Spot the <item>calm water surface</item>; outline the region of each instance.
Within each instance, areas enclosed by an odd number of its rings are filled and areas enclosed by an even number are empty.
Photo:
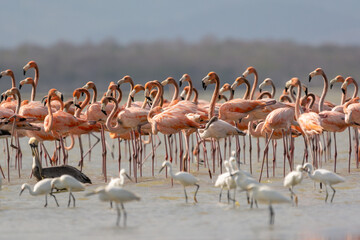
[[[151,177],[151,163],[148,159],[144,164],[143,175],[137,184],[127,181],[125,187],[141,196],[141,201],[124,204],[128,214],[127,228],[115,226],[116,210],[110,209],[108,203],[100,202],[97,196],[84,197],[86,193],[105,183],[101,171],[101,148],[99,143],[93,150],[91,162],[87,158],[83,171],[92,179],[93,184],[88,186],[85,192],[74,193],[77,207],[67,208],[68,193],[56,194],[60,207],[56,207],[54,200],[50,197],[48,207],[44,208],[44,196],[33,197],[26,191],[19,197],[20,188],[23,183],[35,184],[35,180],[30,178],[32,158],[27,138],[22,139],[23,161],[20,179],[14,166],[14,160],[11,161],[11,182],[3,181],[3,187],[0,193],[0,239],[63,239],[67,237],[74,239],[196,239],[358,239],[360,235],[359,217],[360,213],[360,188],[358,182],[360,174],[352,157],[351,172],[347,173],[348,155],[348,136],[346,131],[338,136],[338,173],[346,178],[346,182],[335,186],[337,192],[333,204],[324,204],[325,192],[319,192],[319,186],[315,189],[312,181],[306,176],[301,185],[294,188],[299,197],[299,207],[294,207],[289,204],[274,205],[275,215],[275,226],[268,226],[269,213],[267,205],[259,205],[259,209],[249,209],[244,193],[237,193],[237,203],[235,207],[224,202],[218,203],[219,189],[212,187],[219,171],[214,174],[214,179],[210,179],[206,168],[200,167],[200,172],[193,172],[200,180],[200,188],[198,194],[198,204],[194,204],[190,196],[188,204],[185,204],[182,186],[176,183],[172,188],[170,179],[165,179],[165,173],[157,174],[164,157],[163,144],[157,149],[155,176]],[[263,182],[269,184],[275,189],[289,196],[288,190],[283,187],[282,142],[278,143],[276,177],[267,178],[263,174]],[[109,176],[117,176],[118,166],[116,150],[114,160],[108,152],[107,172]],[[295,164],[302,163],[303,140],[299,138],[296,142]],[[253,175],[258,178],[261,164],[256,161],[256,145],[253,141]],[[69,164],[76,166],[79,160],[79,150],[77,146],[69,154]],[[333,170],[333,156],[330,161],[323,164],[323,168]],[[124,155],[124,146],[122,142],[123,161],[121,167],[128,169],[128,163]],[[240,166],[249,171],[249,153],[246,149],[246,164]],[[3,153],[0,162],[1,166],[6,169],[6,159]],[[46,144],[50,153],[53,151],[53,144]],[[194,189],[188,188],[188,195],[192,196]],[[83,141],[87,147],[87,137]],[[197,169],[195,163],[191,169]],[[147,147],[148,154],[151,149]],[[261,145],[263,149],[263,139]]]

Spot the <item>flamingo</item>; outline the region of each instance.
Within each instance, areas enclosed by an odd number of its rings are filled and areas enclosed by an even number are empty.
[[[34,118],[39,122],[43,121],[48,113],[47,108],[39,101],[34,101],[35,97],[35,89],[36,87],[35,82],[32,78],[28,77],[20,82],[19,89],[25,84],[31,84],[33,89],[31,94],[31,98],[29,103],[21,107],[19,113],[20,114],[27,117]]]
[[[265,86],[270,85],[272,88],[271,97],[269,98],[273,98],[275,97],[276,89],[274,84],[271,78],[266,78],[259,86],[260,93],[262,92],[262,88]]]
[[[17,102],[12,99],[9,98],[8,101],[2,102],[0,106],[6,108],[11,109],[14,113],[15,111],[17,106]],[[15,78],[14,74],[12,70],[9,69],[1,72],[0,73],[0,78],[4,76],[9,76],[11,78],[11,82],[12,88],[16,87]]]
[[[91,103],[88,107],[86,113],[85,111],[86,117],[86,119],[90,121],[95,121],[99,122],[101,127],[100,129],[102,148],[102,165],[105,182],[107,181],[106,160],[107,148],[106,150],[105,131],[105,126],[104,124],[107,119],[107,115],[105,114],[109,114],[112,108],[111,104],[107,105],[106,109],[101,110],[101,103],[96,101],[97,97],[97,89],[95,85],[92,81],[88,81],[87,84],[82,87],[88,90],[91,89],[93,90],[93,97]],[[117,101],[116,104],[117,106]]]
[[[324,111],[325,106],[324,103],[326,94],[328,90],[328,81],[326,76],[324,72],[321,68],[318,68],[309,74],[309,82],[314,76],[321,75],[322,77],[324,82],[324,86],[322,94],[318,105],[319,105],[318,114],[320,118],[320,123],[324,131],[332,132],[334,133],[335,151],[334,171],[336,171],[336,158],[337,154],[336,139],[336,132],[341,132],[345,130],[348,126],[348,125],[345,121],[345,116],[343,113],[336,111],[326,110]],[[324,147],[326,147],[325,141],[324,143]]]
[[[182,109],[176,110],[174,108],[170,108],[166,110],[164,110],[159,106],[154,107],[157,102],[159,101],[160,97],[163,93],[162,85],[156,81],[153,81],[152,84],[158,87],[158,93],[150,111],[148,115],[148,121],[152,127],[152,133],[156,135],[159,131],[164,134],[174,134],[179,132],[182,130],[192,128],[197,129],[199,128],[199,124],[189,119],[188,117],[184,116],[185,110]],[[186,140],[186,152],[183,158],[183,162],[182,166],[185,170],[185,164],[187,159],[189,155],[188,150],[189,152],[189,138],[188,134],[184,133]],[[149,85],[145,87],[145,95],[148,91]]]
[[[61,110],[57,111],[53,113],[51,106],[52,97],[55,96],[59,97],[62,101],[63,98],[62,93],[55,89],[50,89],[48,93],[48,114],[45,118],[44,121],[44,128],[45,132],[50,132],[54,135],[64,136],[64,135],[68,134],[70,130],[74,128],[84,124],[88,122],[87,121],[82,119],[76,118],[72,115],[68,113]],[[65,164],[67,159],[67,155],[65,152],[65,148],[64,146],[62,137],[60,137],[60,142],[63,150],[64,156],[64,162]]]
[[[289,161],[290,169],[292,169],[291,157],[287,151],[288,147],[287,142],[287,138],[288,134],[291,134],[291,126],[294,121],[294,114],[295,114],[293,106],[287,106],[289,107],[278,108],[269,113],[264,121],[264,124],[262,128],[262,132],[269,134],[269,138],[265,146],[262,165],[262,169],[264,164],[265,156],[268,150],[268,145],[272,137],[273,133],[276,129],[280,129],[282,132],[283,141],[284,149],[284,177],[285,175],[285,162],[287,157]],[[294,150],[291,142],[291,147],[290,151]],[[261,175],[262,171],[261,171],[260,175],[259,182],[261,181]],[[292,141],[292,139],[289,140]]]
[[[297,93],[295,107],[295,116],[298,123],[301,129],[305,135],[307,146],[310,146],[310,139],[315,138],[313,137],[317,136],[323,132],[323,127],[321,126],[321,122],[320,118],[318,114],[314,112],[305,112],[304,114],[300,108],[301,87],[301,83],[299,79],[295,77],[290,80],[286,82],[286,88],[289,88],[292,84],[292,86],[297,87]],[[314,150],[313,152],[312,150],[312,157],[314,163],[315,161]]]

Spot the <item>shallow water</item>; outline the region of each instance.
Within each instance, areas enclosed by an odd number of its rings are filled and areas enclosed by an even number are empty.
[[[56,193],[60,207],[56,207],[55,203],[51,197],[48,198],[48,207],[44,208],[44,196],[33,197],[26,191],[19,197],[21,184],[27,182],[34,186],[35,178],[30,179],[32,157],[26,138],[21,140],[23,155],[23,163],[20,179],[14,167],[14,161],[11,162],[11,182],[3,181],[3,187],[0,193],[0,239],[46,239],[62,239],[66,237],[81,239],[111,239],[115,238],[130,239],[270,239],[356,239],[360,237],[360,230],[358,220],[360,212],[359,186],[358,182],[360,172],[352,159],[351,172],[347,173],[347,161],[348,143],[347,132],[338,135],[338,173],[346,178],[346,182],[335,186],[337,191],[333,204],[324,204],[325,192],[319,193],[319,186],[315,189],[312,181],[306,176],[301,184],[294,189],[299,198],[299,207],[294,207],[290,204],[274,205],[275,215],[275,225],[269,226],[269,213],[267,205],[260,204],[258,209],[249,209],[244,193],[237,193],[237,202],[235,207],[226,203],[226,192],[223,193],[223,203],[218,202],[219,189],[213,187],[218,171],[214,175],[214,180],[210,179],[206,169],[202,165],[199,172],[193,172],[200,180],[200,188],[198,194],[198,204],[193,203],[192,195],[195,189],[188,187],[189,203],[185,203],[182,186],[176,183],[172,188],[170,179],[165,179],[165,172],[158,174],[161,163],[164,159],[163,144],[157,149],[155,177],[151,177],[151,162],[147,160],[144,166],[144,176],[138,179],[139,183],[126,182],[126,188],[141,196],[141,201],[124,204],[128,215],[126,228],[122,227],[122,218],[120,227],[115,226],[116,210],[109,208],[109,203],[99,201],[97,196],[84,197],[86,193],[105,183],[101,171],[101,149],[99,143],[94,149],[91,161],[85,160],[84,172],[92,179],[93,184],[88,186],[85,192],[75,192],[76,208],[67,207],[68,193]],[[282,142],[278,142],[276,177],[267,178],[263,174],[263,181],[289,197],[289,191],[282,186]],[[112,158],[108,151],[107,176],[117,176],[118,162]],[[299,138],[296,142],[295,163],[301,163],[303,151],[303,140]],[[261,164],[256,162],[256,145],[253,141],[253,175],[258,178]],[[77,165],[79,158],[79,151],[77,147],[69,152],[69,164]],[[124,146],[122,142],[123,163],[121,167],[128,169],[128,163],[124,155]],[[323,164],[323,168],[333,169],[333,156],[330,161]],[[246,149],[246,164],[240,166],[249,171],[249,155]],[[0,162],[3,169],[6,170],[5,156]],[[46,144],[50,153],[53,149],[53,144]],[[196,164],[192,164],[192,170],[196,170]],[[83,141],[87,147],[87,137]],[[151,150],[147,146],[147,154]],[[273,169],[269,169],[270,175]]]

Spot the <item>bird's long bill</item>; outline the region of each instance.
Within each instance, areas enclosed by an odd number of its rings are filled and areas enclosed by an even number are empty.
[[[126,173],[125,172],[125,176],[132,182],[133,182],[132,178]]]
[[[165,167],[164,165],[159,171],[159,175],[161,172]]]
[[[25,189],[25,188],[21,190],[19,194],[19,196],[21,196],[23,192]]]

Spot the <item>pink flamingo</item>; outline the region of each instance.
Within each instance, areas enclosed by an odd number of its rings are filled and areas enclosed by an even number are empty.
[[[305,135],[306,139],[307,146],[310,146],[310,139],[314,138],[323,132],[323,129],[321,125],[321,121],[319,116],[317,113],[313,112],[306,112],[304,113],[300,107],[301,89],[301,83],[299,79],[295,77],[287,82],[286,83],[286,88],[289,88],[292,84],[292,86],[297,87],[297,93],[295,107],[295,116],[298,123],[301,129]],[[315,164],[315,155],[314,150],[313,148],[312,155],[312,159]]]

